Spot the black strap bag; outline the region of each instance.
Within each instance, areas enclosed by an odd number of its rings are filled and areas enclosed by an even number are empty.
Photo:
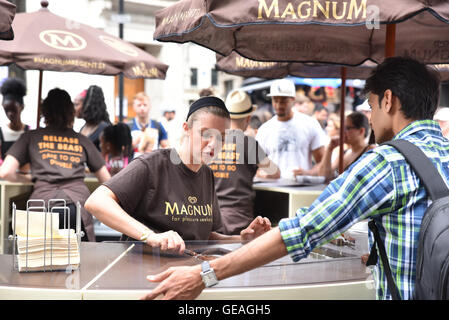
[[[425,154],[415,145],[405,140],[394,140],[382,144],[394,146],[405,158],[424,185],[428,195],[432,200],[431,206],[427,208],[422,220],[419,236],[416,269],[416,281],[412,299],[427,300],[447,300],[449,296],[449,189],[435,166]],[[385,248],[374,220],[370,220],[368,225],[374,236],[374,242],[366,266],[375,265],[378,259],[377,247],[387,279],[388,287],[394,300],[400,300],[401,296],[394,281],[388,261]]]

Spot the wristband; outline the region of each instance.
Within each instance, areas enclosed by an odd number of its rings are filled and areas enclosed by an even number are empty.
[[[146,242],[149,236],[153,233],[154,233],[154,232],[148,229],[146,230],[142,233],[142,235],[139,240],[143,242]]]

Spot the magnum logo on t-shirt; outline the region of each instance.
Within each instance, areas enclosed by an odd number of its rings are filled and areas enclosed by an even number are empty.
[[[212,171],[204,165],[196,172],[189,169],[180,159],[175,149],[159,149],[141,156],[131,161],[129,165],[114,176],[104,184],[114,193],[123,209],[130,215],[157,233],[165,232],[172,230],[176,232],[185,240],[208,240],[212,231],[218,231],[222,228],[220,211],[214,187],[214,180]]]
[[[80,144],[78,138],[74,137],[69,137],[53,135],[43,135],[41,141],[37,143],[39,152],[41,155],[42,160],[48,160],[51,166],[58,166],[63,168],[72,169],[73,163],[80,163],[82,156],[83,148]]]
[[[171,216],[171,220],[174,222],[213,222],[213,215],[212,204],[208,204],[202,205],[197,203],[198,201],[197,197],[189,196],[187,199],[187,203],[182,203],[165,201],[165,216]]]

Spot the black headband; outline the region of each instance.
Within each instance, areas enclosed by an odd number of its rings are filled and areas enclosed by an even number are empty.
[[[219,98],[212,96],[206,96],[208,97],[203,97],[197,100],[190,106],[186,121],[188,120],[191,114],[200,109],[206,107],[214,106],[218,107],[223,110],[229,115],[229,112],[226,107],[224,102]]]

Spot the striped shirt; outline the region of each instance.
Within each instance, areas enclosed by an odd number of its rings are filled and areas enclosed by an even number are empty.
[[[298,209],[295,217],[281,220],[279,224],[280,231],[288,252],[294,261],[306,257],[313,249],[333,239],[356,223],[369,218],[375,220],[385,246],[393,277],[403,299],[410,299],[414,289],[418,239],[422,218],[431,201],[415,173],[411,171],[404,158],[395,148],[385,145],[368,151],[354,163],[342,174],[330,183],[320,196],[307,208]],[[430,158],[447,182],[449,178],[449,140],[443,137],[438,123],[432,120],[420,120],[411,123],[397,134],[393,139],[405,139],[415,144]],[[382,265],[379,260],[373,271],[377,299],[392,299]],[[369,238],[370,245],[374,242],[371,232]]]

